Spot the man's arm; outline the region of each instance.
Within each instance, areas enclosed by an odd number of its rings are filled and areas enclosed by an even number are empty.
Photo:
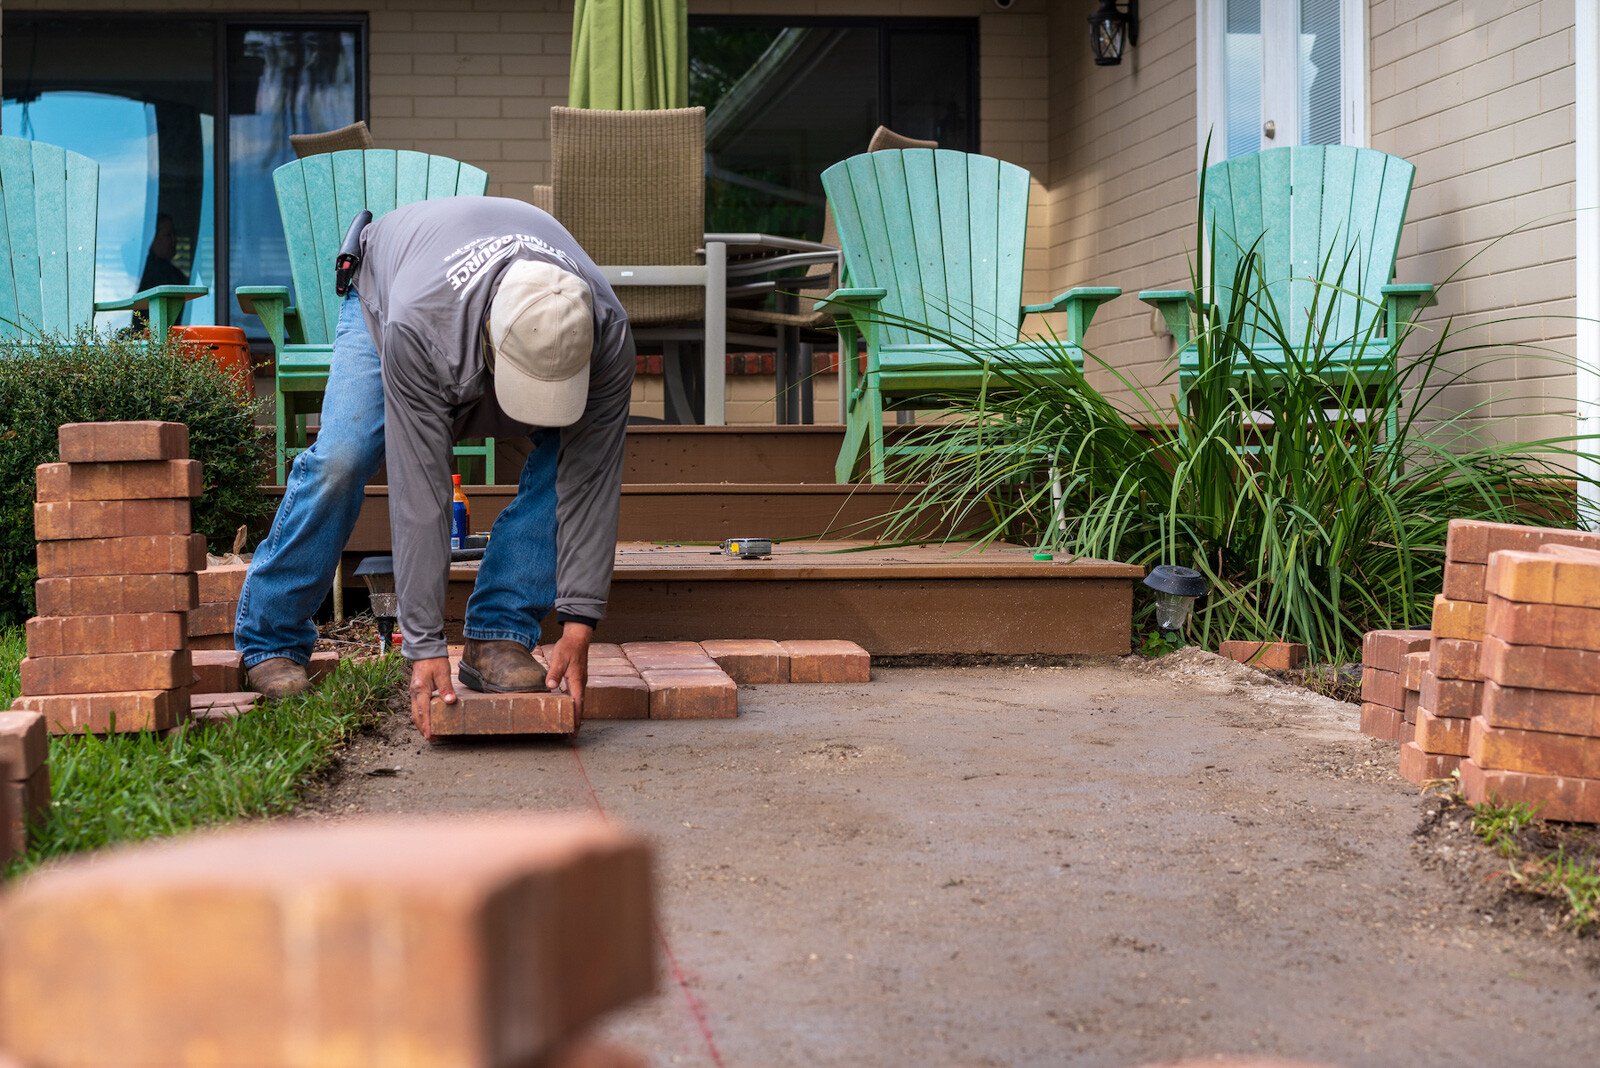
[[[406,328],[392,323],[384,331],[382,347],[385,406],[385,446],[389,485],[389,505],[401,629],[407,658],[414,661],[447,657],[443,618],[448,583],[450,478],[453,432],[451,412],[438,384],[432,380],[432,363],[416,335]]]
[[[618,318],[607,330],[600,348],[606,355],[595,362],[608,372],[603,380],[592,380],[589,403],[580,421],[563,430],[557,474],[557,613],[560,620],[595,624],[604,614],[614,565],[624,453],[624,442],[634,369],[634,343],[626,321]]]

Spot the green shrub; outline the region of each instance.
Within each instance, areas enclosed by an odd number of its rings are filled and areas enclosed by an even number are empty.
[[[189,360],[174,343],[96,334],[86,330],[74,336],[0,343],[0,626],[25,619],[31,612],[36,571],[32,516],[36,465],[58,460],[57,429],[63,422],[157,420],[184,422],[190,429],[190,455],[204,464],[204,491],[194,508],[194,529],[206,535],[213,551],[230,550],[238,527],[245,524],[257,538],[271,514],[271,503],[258,488],[271,479],[271,438],[256,424],[261,407],[250,387],[207,360]]]
[[[1497,360],[1561,359],[1547,353],[1492,348],[1447,323],[1435,330],[1413,329],[1406,337],[1422,352],[1399,360],[1397,390],[1376,396],[1342,365],[1352,339],[1334,336],[1330,308],[1349,265],[1322,264],[1305,340],[1297,341],[1269,292],[1260,255],[1246,249],[1234,276],[1212,289],[1195,317],[1202,372],[1179,410],[1174,367],[1166,382],[1148,388],[1089,355],[1115,383],[1115,392],[1098,390],[1059,343],[1047,372],[966,345],[991,373],[984,393],[946,398],[950,419],[901,440],[917,450],[891,474],[891,480],[927,485],[897,516],[886,537],[894,540],[935,519],[968,537],[1022,541],[1067,554],[1196,568],[1208,578],[1211,593],[1199,604],[1190,637],[1209,647],[1228,639],[1298,641],[1323,661],[1358,658],[1362,634],[1371,628],[1426,627],[1441,583],[1446,533],[1451,519],[1587,524],[1573,493],[1581,456],[1597,452],[1594,440],[1571,436],[1518,442],[1509,423],[1486,417],[1483,404],[1452,413],[1439,403],[1441,391],[1462,379],[1455,366],[1483,367]],[[1285,350],[1283,366],[1268,366],[1250,347],[1260,337]],[[1407,398],[1392,428],[1385,425],[1396,395]],[[956,339],[919,327],[927,335],[960,350]]]

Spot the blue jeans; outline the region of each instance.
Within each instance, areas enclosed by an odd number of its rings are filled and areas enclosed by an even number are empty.
[[[270,534],[256,549],[240,598],[234,640],[247,668],[279,656],[307,664],[318,633],[312,618],[326,595],[363,503],[365,487],[383,462],[384,403],[380,360],[354,290],[342,301],[317,439],[294,462]],[[532,451],[522,473],[516,498],[497,517],[467,611],[466,637],[479,640],[514,640],[532,649],[556,595],[556,469],[561,437],[558,431],[534,431]]]

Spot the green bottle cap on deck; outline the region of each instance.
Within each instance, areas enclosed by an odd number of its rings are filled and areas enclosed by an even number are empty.
[[[1053,554],[1048,552],[1041,552],[1043,551],[1032,554],[1035,561],[1053,561]]]

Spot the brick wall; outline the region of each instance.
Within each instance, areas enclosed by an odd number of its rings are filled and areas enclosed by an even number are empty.
[[[1370,8],[1371,126],[1373,147],[1404,156],[1418,167],[1397,269],[1398,280],[1440,282],[1455,274],[1428,320],[1437,326],[1453,315],[1458,328],[1480,324],[1467,339],[1497,342],[1495,360],[1475,356],[1457,361],[1470,380],[1441,398],[1453,409],[1489,402],[1489,413],[1512,418],[1511,429],[1523,440],[1572,431],[1574,375],[1559,361],[1572,358],[1575,305],[1573,4],[1556,0],[1374,0]],[[1557,354],[1554,359],[1537,355],[1536,347]],[[1530,317],[1488,326],[1482,324],[1514,317]]]
[[[1101,309],[1088,335],[1088,347],[1095,355],[1150,386],[1159,381],[1173,344],[1151,309],[1132,296],[1140,289],[1188,287],[1188,251],[1193,245],[1193,200],[1196,188],[1196,56],[1193,0],[1146,0],[1140,7],[1140,39],[1117,67],[1095,67],[1088,44],[1084,12],[1071,5],[1055,5],[1050,12],[1049,153],[1050,266],[1057,291],[1079,285],[1119,285],[1126,294]],[[1108,374],[1094,370],[1090,370],[1104,388],[1110,385]]]

